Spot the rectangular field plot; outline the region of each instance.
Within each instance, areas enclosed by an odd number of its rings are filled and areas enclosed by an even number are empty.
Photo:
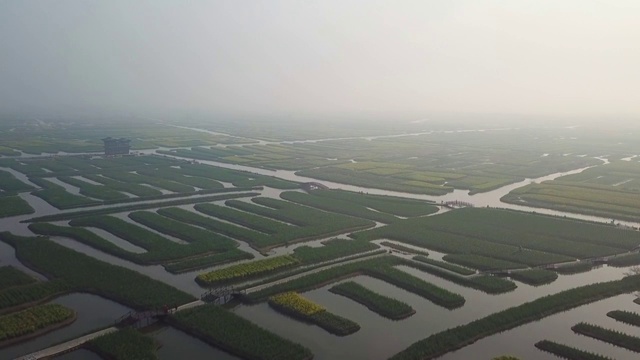
[[[482,270],[493,270],[546,265],[580,259],[601,257],[630,251],[640,245],[640,233],[610,226],[505,210],[465,208],[449,212],[439,216],[403,220],[387,226],[353,234],[356,239],[374,240],[387,238],[446,253],[445,260]]]

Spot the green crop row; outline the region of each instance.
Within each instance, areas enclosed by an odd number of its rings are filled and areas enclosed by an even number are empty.
[[[188,193],[196,191],[192,186],[190,186],[172,181],[154,177],[127,172],[117,171],[107,171],[102,173],[103,176],[126,183],[139,184],[145,184],[150,185],[176,193]]]
[[[322,198],[340,200],[344,202],[360,204],[366,208],[370,208],[383,213],[392,214],[397,216],[408,217],[424,216],[432,214],[438,211],[438,208],[433,205],[433,203],[427,201],[389,196],[374,195],[338,190],[316,190],[311,193],[311,195]]]
[[[80,194],[88,197],[102,200],[111,201],[116,201],[124,199],[128,199],[128,196],[120,192],[110,188],[104,185],[96,185],[71,177],[64,177],[60,176],[62,177],[58,177],[59,180],[71,185],[79,188]]]
[[[617,331],[606,329],[602,327],[582,322],[575,325],[571,328],[576,333],[587,336],[621,347],[628,349],[635,352],[640,352],[640,338]]]
[[[534,286],[538,286],[550,283],[556,280],[558,277],[557,273],[549,270],[543,269],[527,269],[529,270],[516,271],[510,272],[509,275],[512,279],[523,282],[523,283]]]
[[[131,219],[161,233],[181,239],[189,243],[208,243],[214,249],[220,251],[233,249],[237,247],[237,243],[230,239],[207,230],[165,217],[152,212],[132,212],[127,216]]]
[[[246,298],[249,302],[256,302],[261,301],[273,295],[290,291],[306,291],[338,280],[342,278],[364,274],[377,278],[419,295],[439,305],[449,308],[456,308],[462,306],[465,301],[463,297],[436,286],[392,267],[400,263],[401,259],[391,256],[384,256],[376,258],[358,261],[334,267],[304,276],[257,291],[248,294]]]
[[[38,331],[64,322],[75,317],[74,311],[58,304],[48,304],[27,309],[16,313],[0,316],[0,344],[5,341],[17,338],[34,333]]]
[[[53,279],[62,279],[72,290],[90,292],[121,303],[136,309],[154,308],[167,304],[182,304],[194,300],[193,297],[166,284],[125,268],[109,264],[54,243],[46,238],[36,237],[20,237],[7,232],[1,232],[0,240],[9,244],[15,248],[17,257],[22,263],[27,263],[37,271]]]
[[[573,274],[590,271],[594,266],[592,262],[588,261],[579,261],[570,263],[559,265],[553,268],[555,272],[566,275]]]
[[[294,292],[289,292],[277,295],[269,297],[268,304],[274,309],[284,314],[303,321],[315,324],[335,335],[344,336],[357,332],[360,328],[358,324],[350,320],[331,313],[321,306],[309,300]]]
[[[278,336],[225,309],[214,305],[209,304],[177,312],[166,319],[168,323],[199,338],[212,345],[245,359],[258,360],[278,360],[282,359],[295,360],[310,360],[313,356],[307,348]]]
[[[607,264],[614,267],[624,267],[640,265],[640,253],[632,253],[634,254],[623,255],[611,258],[607,261]]]
[[[116,191],[127,192],[139,197],[151,197],[158,196],[162,195],[162,192],[156,189],[152,188],[148,186],[137,184],[126,183],[95,174],[84,174],[83,177],[95,182],[102,184],[107,187]]]
[[[33,187],[19,180],[12,174],[8,172],[0,170],[0,190],[10,193],[19,192],[24,192],[33,190]]]
[[[540,298],[530,302],[501,311],[463,325],[437,333],[415,343],[408,348],[392,357],[393,360],[416,359],[428,360],[433,359],[477,341],[481,339],[551,315],[593,302],[621,294],[640,290],[640,276],[630,276],[620,280],[605,282],[583,286]]]
[[[614,310],[616,311],[611,311],[607,313],[607,316],[621,322],[631,325],[635,326],[640,327],[640,314],[632,312],[626,311]]]
[[[223,188],[223,185],[217,181],[205,177],[195,176],[185,176],[179,172],[181,170],[169,167],[162,167],[164,168],[147,169],[147,168],[137,171],[138,174],[144,175],[150,177],[168,180],[202,189],[218,189]]]
[[[393,249],[403,252],[417,254],[425,256],[425,257],[429,255],[429,253],[425,250],[418,250],[418,249],[406,246],[392,242],[388,241],[384,241],[380,243],[380,244]]]
[[[464,276],[472,275],[476,273],[476,271],[463,267],[452,264],[445,261],[441,261],[428,258],[422,255],[415,255],[412,259],[416,261],[422,262],[427,264],[439,267],[461,275],[466,275]]]
[[[278,233],[285,233],[293,230],[293,226],[267,218],[242,211],[236,210],[232,208],[220,206],[208,203],[198,204],[193,208],[196,210],[207,215],[225,220],[251,229],[262,233],[272,235]]]
[[[12,266],[2,266],[0,269],[0,291],[13,287],[18,286],[31,284],[37,281],[34,278],[28,275]]]
[[[42,187],[42,190],[33,191],[33,195],[38,196],[51,205],[59,209],[68,209],[76,207],[99,205],[100,201],[89,199],[85,197],[72,194],[66,191],[63,187],[41,178],[31,178],[32,182]]]
[[[40,303],[52,297],[68,292],[71,288],[64,280],[57,279],[49,281],[39,282],[11,288],[0,291],[0,313],[11,312],[11,311],[23,308],[33,303]]]
[[[375,250],[379,248],[378,246],[373,243],[355,240],[333,239],[324,242],[322,247],[317,247],[301,246],[294,249],[293,256],[301,261],[304,265],[318,263],[333,260],[339,258]]]
[[[66,220],[90,216],[95,216],[139,210],[159,208],[164,207],[215,201],[236,198],[256,196],[260,193],[249,193],[228,194],[188,198],[166,201],[157,201],[121,206],[108,207],[95,210],[69,212],[33,218],[24,222],[46,222]],[[176,197],[175,194],[165,195],[159,200]],[[253,189],[227,189],[230,191],[244,191]]]
[[[104,358],[115,360],[157,360],[156,349],[159,345],[153,338],[144,335],[136,330],[129,328],[122,329],[99,337],[89,342],[88,347],[99,354]]]
[[[36,211],[29,205],[27,201],[18,196],[8,196],[6,197],[0,197],[0,218],[21,215],[31,214]]]
[[[481,275],[470,277],[465,277],[457,275],[426,263],[404,260],[404,259],[399,262],[399,264],[411,267],[431,274],[465,287],[473,288],[489,294],[498,294],[508,292],[514,290],[518,286],[513,282],[499,277],[486,275]]]
[[[535,344],[535,347],[541,350],[548,352],[557,356],[558,357],[569,360],[613,360],[612,358],[588,352],[564,345],[547,340],[543,340]]]
[[[202,256],[181,261],[164,264],[163,267],[168,271],[175,274],[191,271],[238,261],[243,260],[249,260],[254,258],[254,255],[237,249],[232,249],[222,253]]]
[[[206,241],[194,242],[187,244],[179,244],[153,232],[123,220],[109,216],[101,216],[97,217],[90,217],[75,219],[69,223],[73,226],[96,227],[104,230],[114,235],[135,245],[145,249],[148,253],[138,255],[138,257],[154,262],[158,262],[183,259],[184,258],[206,254],[220,250],[220,247],[213,242]]]
[[[216,284],[225,283],[253,278],[289,268],[293,267],[299,264],[298,260],[292,256],[284,255],[241,264],[234,265],[224,268],[201,274],[196,277],[196,282],[204,286],[210,286]]]
[[[206,165],[196,164],[181,164],[180,169],[181,173],[188,175],[205,177],[224,182],[229,182],[238,187],[266,186],[278,189],[294,189],[299,188],[299,184],[292,182],[271,177],[247,172],[221,168]]]
[[[414,314],[415,310],[407,304],[395,299],[381,295],[353,281],[349,281],[333,286],[329,291],[349,298],[365,306],[372,311],[382,316],[395,320],[406,318]]]
[[[448,254],[443,257],[443,260],[461,265],[467,267],[477,269],[481,271],[489,271],[509,269],[516,269],[526,267],[524,264],[494,258],[487,256],[472,254]]]
[[[388,224],[398,220],[395,216],[380,212],[371,210],[364,206],[350,201],[320,196],[316,196],[317,191],[314,191],[310,194],[295,192],[285,192],[280,195],[280,197],[286,200],[326,211],[348,215],[356,217],[363,218]]]

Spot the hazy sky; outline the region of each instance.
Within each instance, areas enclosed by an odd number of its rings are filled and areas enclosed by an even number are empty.
[[[46,111],[95,110],[123,112],[209,111],[214,113],[318,115],[465,113],[500,113],[582,115],[640,115],[640,0],[593,1],[589,0],[477,0],[357,1],[349,0],[235,1],[130,1],[59,1],[0,0],[0,111]]]

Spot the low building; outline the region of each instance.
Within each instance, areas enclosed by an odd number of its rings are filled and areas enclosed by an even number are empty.
[[[101,140],[104,142],[104,149],[105,155],[125,155],[129,154],[131,146],[130,145],[131,140],[124,138],[114,138],[108,137]]]

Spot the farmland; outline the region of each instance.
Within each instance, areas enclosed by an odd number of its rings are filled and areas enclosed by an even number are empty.
[[[0,316],[0,348],[7,344],[14,339],[18,339],[48,328],[63,325],[74,319],[75,315],[73,311],[62,306],[53,304],[55,305],[46,305],[38,306],[25,310],[7,315]]]
[[[374,312],[391,319],[396,320],[402,319],[412,315],[416,312],[410,306],[395,299],[378,294],[354,282],[345,282],[334,286],[328,291],[344,296],[362,304]]]
[[[133,329],[126,328],[116,332],[102,336],[91,341],[88,346],[90,349],[106,358],[118,360],[156,360],[155,351],[159,344],[156,344],[154,340]]]

